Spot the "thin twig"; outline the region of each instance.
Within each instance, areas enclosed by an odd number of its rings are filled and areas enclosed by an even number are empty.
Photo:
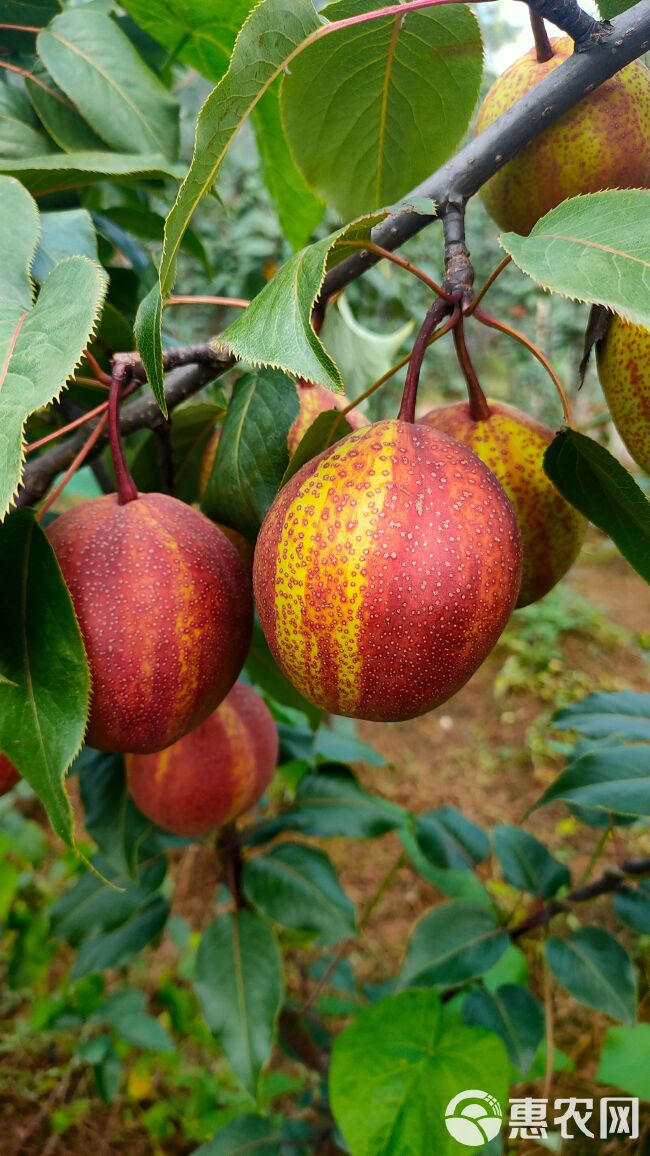
[[[57,485],[50,493],[47,499],[40,508],[37,515],[37,520],[41,521],[46,512],[52,507],[67,484],[86,459],[108,423],[108,413],[105,413],[98,422],[95,428],[85,442]]]
[[[402,256],[371,241],[344,241],[339,244],[343,248],[358,248],[363,251],[371,252],[409,272],[424,283],[437,295],[449,303],[453,304],[455,300],[454,296],[441,285],[430,277],[418,266],[402,257]]]
[[[479,308],[475,308],[474,315],[482,324],[500,331],[521,344],[543,365],[553,382],[559,395],[567,425],[572,427],[573,421],[571,407],[565,390],[559,378],[548,359],[540,349],[522,333],[509,325],[491,316]]]

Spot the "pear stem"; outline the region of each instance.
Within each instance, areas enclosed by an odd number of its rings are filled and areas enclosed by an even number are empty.
[[[539,64],[545,63],[552,59],[554,54],[548,35],[544,19],[539,13],[530,8],[529,11],[530,21],[535,43],[536,54],[536,58]]]
[[[452,331],[457,355],[466,380],[469,400],[469,408],[471,419],[476,422],[489,419],[491,413],[488,403],[471,360],[465,339],[462,316]]]
[[[138,498],[138,491],[128,468],[121,437],[119,414],[122,393],[127,381],[129,368],[127,364],[118,361],[114,369],[109,398],[109,439],[115,472],[118,498],[118,504],[123,505]]]
[[[493,328],[505,334],[518,342],[531,352],[545,369],[551,378],[558,392],[563,409],[566,422],[568,426],[573,426],[573,420],[571,407],[565,390],[559,378],[550,362],[539,348],[522,333],[503,322],[493,317],[480,308],[476,308],[474,314],[479,321],[488,327]]]
[[[409,362],[398,420],[413,423],[415,419],[415,412],[420,374],[425,352],[432,334],[437,327],[451,310],[450,303],[439,297],[432,304],[416,337]],[[457,317],[460,319],[460,310]]]

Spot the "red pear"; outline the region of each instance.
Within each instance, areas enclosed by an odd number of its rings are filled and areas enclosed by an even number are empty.
[[[148,818],[166,830],[181,836],[202,836],[231,821],[252,807],[264,792],[273,775],[278,755],[278,734],[272,715],[259,695],[246,684],[237,683],[215,712],[198,727],[170,747],[156,754],[127,756],[126,762],[129,790],[137,805]]]
[[[250,582],[234,546],[214,524],[190,506],[167,495],[150,493],[120,504],[115,494],[88,501],[59,516],[47,531],[72,597],[87,652],[92,682],[92,697],[86,740],[93,747],[116,752],[153,752],[168,746],[203,721],[225,697],[241,670],[250,642],[253,615]]]
[[[353,433],[303,466],[280,491],[262,526],[254,557],[254,587],[260,619],[271,650],[286,676],[311,702],[333,713],[382,722],[419,716],[448,699],[469,679],[496,643],[516,603],[521,575],[521,540],[513,508],[498,480],[473,452],[434,428],[397,420],[381,422]]]

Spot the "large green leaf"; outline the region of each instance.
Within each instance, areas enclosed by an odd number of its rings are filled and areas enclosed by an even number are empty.
[[[56,153],[16,160],[5,160],[0,157],[0,172],[17,177],[26,188],[35,195],[42,195],[64,189],[83,187],[107,180],[116,181],[180,179],[183,171],[181,166],[173,164],[160,154],[139,154],[96,151],[89,152]]]
[[[253,113],[253,119],[263,178],[278,212],[279,222],[283,233],[295,250],[307,243],[322,219],[325,205],[309,186],[297,166],[290,149],[281,120],[278,81],[262,98]]]
[[[236,384],[223,426],[215,463],[201,502],[203,511],[211,518],[233,527],[252,540],[256,538],[262,521],[276,495],[289,460],[287,436],[300,408],[295,384],[283,373],[267,370],[241,379]]]
[[[563,496],[612,539],[622,554],[646,581],[650,583],[650,504],[635,480],[609,452],[597,442],[573,429],[566,429],[557,434],[545,453],[544,460],[545,472]]]
[[[556,712],[551,721],[558,730],[575,731],[591,739],[600,739],[612,736],[631,742],[650,741],[650,694],[627,690],[616,692],[596,692],[577,702]]]
[[[575,758],[548,789],[536,805],[535,809],[558,799],[588,807],[624,815],[650,816],[650,744],[636,746],[606,746],[589,750]]]
[[[545,1027],[544,1010],[538,999],[524,987],[514,984],[505,984],[493,992],[482,990],[470,992],[463,1005],[463,1019],[468,1025],[481,1026],[497,1034],[503,1039],[512,1062],[524,1076],[528,1074],[544,1034]]]
[[[614,898],[614,908],[618,917],[625,923],[641,934],[650,936],[650,880],[646,880],[639,883],[638,887],[623,887],[616,891]]]
[[[603,1083],[613,1085],[632,1095],[646,1101],[650,1100],[650,1023],[640,1023],[632,1027],[610,1027],[606,1033],[595,1078]]]
[[[281,1156],[281,1139],[270,1121],[261,1117],[247,1115],[235,1119],[218,1132],[212,1139],[195,1150],[192,1156]]]
[[[251,303],[224,332],[220,339],[235,355],[252,364],[270,365],[337,391],[344,387],[339,371],[311,326],[312,309],[327,269],[354,250],[347,242],[367,241],[373,225],[382,218],[382,214],[357,222],[299,252],[286,263]]]
[[[205,102],[198,119],[192,164],[166,222],[165,239],[159,275],[160,279],[141,304],[136,327],[138,346],[146,368],[149,381],[160,405],[164,408],[164,395],[162,375],[162,300],[170,291],[174,280],[176,259],[181,240],[197,205],[214,184],[228,146],[244,121],[257,105],[299,45],[319,27],[319,18],[310,0],[293,0],[289,7],[284,0],[260,0],[241,29],[226,73]],[[260,54],[260,43],[264,44],[264,54]],[[268,364],[279,364],[272,359]]]
[[[58,262],[67,256],[80,255],[98,261],[97,240],[91,216],[85,209],[71,209],[43,213],[40,218],[41,230],[40,239],[30,274],[36,281],[42,283]]]
[[[299,844],[286,842],[249,861],[245,867],[243,879],[245,892],[252,904],[268,918],[286,927],[318,933],[319,942],[334,943],[355,934],[355,913],[354,906],[342,888],[332,862],[323,851]]]
[[[82,743],[88,712],[90,680],[82,639],[69,595],[53,552],[31,511],[21,510],[10,515],[0,527],[0,750],[6,754],[42,800],[55,831],[70,846],[74,845],[73,817],[63,782],[65,774]]]
[[[458,900],[435,908],[417,922],[409,943],[399,982],[401,987],[442,985],[449,986],[482,974],[495,964],[507,949],[509,942],[507,934],[500,925],[494,911],[480,904],[464,900]]]
[[[633,1023],[636,1015],[636,979],[633,967],[627,952],[613,936],[597,927],[583,927],[571,933],[566,939],[550,938],[545,945],[546,958],[555,976],[577,1001],[626,1023]]]
[[[108,859],[98,854],[93,860],[93,866],[98,874],[85,870],[77,882],[49,908],[52,934],[56,937],[64,939],[76,949],[86,939],[98,937],[115,930],[132,918],[134,914],[148,904],[165,877],[166,865],[162,857],[142,870],[133,882],[123,873],[116,872]],[[107,886],[103,879],[109,880],[113,886]]]
[[[420,850],[428,861],[438,868],[467,870],[475,868],[489,853],[489,840],[483,831],[454,807],[446,805],[427,812],[418,817],[416,825],[416,838]]]
[[[327,766],[318,772],[305,774],[298,785],[295,806],[260,828],[260,834],[267,838],[273,833],[291,830],[323,837],[343,836],[360,839],[377,837],[404,825],[407,815],[400,807],[362,789],[347,767]]]
[[[338,30],[308,47],[292,64],[282,88],[283,117],[293,152],[309,183],[345,220],[396,202],[452,155],[465,133],[478,97],[482,73],[482,46],[478,22],[469,8],[459,5],[425,11],[412,11]],[[373,0],[338,0],[321,11],[332,22],[380,8]]]
[[[557,860],[539,840],[529,833],[515,826],[504,824],[495,828],[492,833],[492,837],[495,853],[501,865],[505,879],[514,887],[544,898],[554,896],[560,888],[570,885],[570,874],[568,868]]]
[[[171,160],[176,158],[178,150],[178,104],[142,59],[127,36],[110,17],[88,7],[77,7],[56,16],[38,37],[37,44],[39,56],[49,73],[97,134],[114,150],[135,153],[160,153]]]
[[[532,277],[544,288],[581,301],[606,305],[634,323],[650,327],[650,189],[609,190],[571,198],[552,210],[538,222],[526,238],[514,233],[502,234],[500,243],[521,269]]]
[[[148,904],[137,909],[130,918],[111,931],[90,936],[83,940],[77,952],[71,975],[74,980],[90,974],[121,966],[133,958],[162,933],[170,913],[169,902],[159,894],[155,894]]]
[[[244,909],[214,920],[204,933],[197,956],[194,982],[206,1022],[221,1045],[241,1083],[254,1095],[261,1070],[269,1058],[283,993],[281,958],[277,942],[268,927],[257,915]]]
[[[104,145],[101,139],[90,127],[40,62],[36,62],[25,82],[26,90],[32,105],[42,123],[51,137],[62,150],[71,152],[104,150]]]
[[[0,157],[10,159],[29,157],[34,154],[46,153],[54,149],[51,141],[42,131],[34,115],[30,104],[23,92],[0,80]]]
[[[102,305],[106,288],[106,275],[97,263],[81,256],[70,257],[60,262],[47,277],[36,302],[32,304],[33,289],[28,275],[39,234],[38,213],[31,197],[18,183],[7,178],[0,178],[0,262],[3,268],[3,284],[0,297],[0,518],[6,513],[17,491],[22,476],[24,427],[27,417],[56,398],[78,362],[92,332]]]
[[[353,1156],[458,1156],[460,1130],[465,1124],[464,1137],[475,1148],[498,1135],[502,1127],[501,1108],[508,1094],[509,1064],[505,1045],[494,1033],[445,1020],[438,996],[432,991],[412,991],[389,997],[363,1012],[335,1040],[330,1077],[330,1092],[333,1112]],[[450,1105],[463,1089],[485,1089],[485,1093],[467,1093],[474,1101],[484,1094],[483,1113],[473,1108],[466,1118],[458,1120],[463,1104]],[[454,1121],[450,1127],[445,1118],[445,1109],[449,1104]]]

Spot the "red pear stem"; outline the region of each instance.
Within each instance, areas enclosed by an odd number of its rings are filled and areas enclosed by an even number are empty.
[[[345,249],[352,248],[359,249],[363,252],[373,253],[379,257],[388,261],[409,272],[420,280],[438,296],[452,305],[455,301],[455,297],[443,286],[431,278],[419,267],[404,258],[399,254],[385,248],[369,240],[363,241],[349,241],[345,240],[340,243],[340,247]]]
[[[560,397],[567,425],[573,426],[573,418],[570,404],[565,390],[558,376],[549,361],[539,348],[523,334],[512,327],[488,314],[481,309],[477,308],[474,314],[479,321],[488,327],[493,328],[509,336],[524,346],[544,367],[554,383]]]
[[[420,374],[425,352],[432,334],[447,314],[451,311],[449,303],[441,298],[437,298],[433,303],[427,314],[415,340],[409,362],[401,405],[398,415],[398,420],[413,423],[415,419],[415,412]],[[460,310],[457,310],[459,321],[461,317]]]
[[[548,35],[544,19],[539,13],[530,8],[529,11],[530,21],[535,43],[536,54],[536,58],[539,64],[545,63],[553,58],[554,53]]]
[[[488,403],[471,360],[465,339],[462,316],[454,328],[453,335],[457,356],[467,383],[470,415],[473,421],[477,422],[488,419],[491,413]]]
[[[25,452],[27,456],[43,446],[50,443],[62,436],[66,435],[82,425],[103,413],[108,408],[108,402],[104,402],[92,410],[86,412],[66,425],[61,427],[53,432],[27,445]]]
[[[109,439],[115,472],[117,488],[118,504],[123,505],[138,498],[138,491],[129,470],[124,452],[121,435],[119,414],[121,397],[128,375],[129,369],[127,365],[119,364],[114,369],[109,399]]]

